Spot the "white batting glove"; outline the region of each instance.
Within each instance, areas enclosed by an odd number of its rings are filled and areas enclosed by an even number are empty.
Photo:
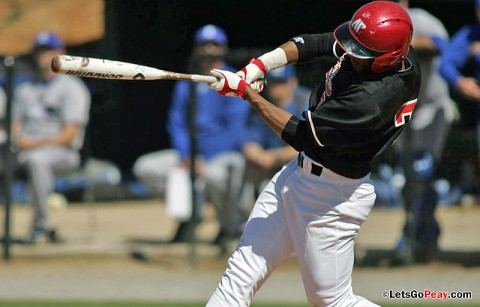
[[[263,80],[257,80],[249,84],[249,85],[255,92],[260,93],[264,88],[266,84],[266,79],[261,79]]]
[[[221,95],[228,96],[236,96],[240,97],[244,99],[244,89],[250,85],[244,80],[243,80],[237,75],[231,72],[217,69],[214,69],[209,72],[219,80],[213,83],[208,86],[216,91]]]
[[[267,68],[263,62],[259,59],[252,58],[249,64],[236,73],[239,76],[249,84],[259,79],[264,78],[267,72],[268,72]]]

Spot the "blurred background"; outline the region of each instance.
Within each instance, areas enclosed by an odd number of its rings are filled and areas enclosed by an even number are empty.
[[[244,65],[246,59],[277,46],[297,34],[331,31],[339,24],[348,20],[356,7],[369,1],[318,1],[310,0],[288,1],[259,1],[252,10],[251,1],[239,1],[233,10],[229,1],[114,1],[80,0],[16,1],[0,1],[1,9],[0,54],[21,57],[17,67],[20,73],[25,66],[23,57],[28,57],[33,39],[40,30],[49,29],[56,32],[66,40],[68,54],[120,60],[180,72],[187,71],[186,63],[193,45],[192,37],[196,29],[209,22],[223,27],[228,34],[231,53],[227,59],[235,68]],[[90,155],[115,162],[124,172],[128,172],[136,158],[147,152],[168,147],[169,143],[165,128],[165,122],[174,81],[128,82],[84,79],[92,92],[93,98],[91,112],[91,119],[85,151]],[[463,25],[477,21],[472,2],[468,0],[416,0],[410,5],[424,8],[442,20],[449,32],[453,33]],[[300,82],[311,86],[323,72],[317,70],[306,75],[301,67],[300,72]]]
[[[32,42],[40,31],[49,30],[58,34],[66,42],[66,54],[124,61],[179,72],[189,72],[188,62],[194,43],[192,38],[197,29],[206,24],[214,24],[223,28],[228,36],[229,50],[225,57],[226,62],[238,70],[251,59],[273,49],[297,34],[333,31],[337,25],[349,20],[356,8],[370,1],[338,0],[265,0],[261,1],[159,0],[0,0],[0,56],[2,60],[12,55],[14,59],[13,72],[14,86],[21,84],[32,69]],[[54,221],[61,225],[68,243],[62,247],[47,247],[42,249],[20,246],[14,250],[14,255],[25,256],[21,263],[28,266],[32,257],[68,255],[121,254],[155,264],[157,269],[170,265],[175,268],[184,267],[176,262],[163,262],[163,257],[196,253],[182,248],[159,251],[154,248],[167,246],[177,222],[165,215],[162,201],[135,178],[132,168],[138,158],[150,152],[171,148],[166,124],[175,81],[122,81],[83,78],[92,96],[89,122],[81,152],[84,172],[86,167],[100,179],[93,192],[80,173],[57,180],[58,198],[50,199],[52,209],[70,205],[67,210],[57,210],[52,213]],[[459,290],[466,290],[480,278],[478,273],[480,245],[478,238],[480,213],[479,156],[476,126],[467,123],[477,107],[458,107],[458,119],[452,124],[437,172],[436,191],[440,201],[438,215],[443,228],[440,246],[444,252],[436,258],[447,263],[458,261],[461,267],[478,269],[474,275],[469,275],[461,282],[449,280],[439,286]],[[402,232],[406,217],[401,190],[405,182],[404,171],[389,164],[388,152],[378,163],[375,173],[378,197],[376,207],[358,240],[358,265],[370,268],[384,267]],[[410,0],[410,6],[424,9],[441,20],[451,36],[464,25],[478,23],[473,0]],[[12,219],[13,236],[24,234],[29,212],[25,209],[31,200],[25,182],[13,180],[12,185],[12,201],[16,212]],[[334,62],[327,58],[296,67],[299,83],[311,89]],[[213,211],[206,207],[206,219],[199,236],[201,240],[211,240],[216,227]],[[216,259],[232,246],[221,245],[219,250],[195,251],[210,259]],[[120,289],[128,284],[127,277],[125,283],[113,290],[105,288],[105,298],[122,297]],[[7,86],[7,68],[0,64],[0,86]],[[357,285],[361,292],[380,291],[383,283],[379,280],[371,289]],[[204,260],[221,274],[225,257],[220,264]],[[208,298],[208,288],[205,293],[185,297],[191,300]],[[416,284],[419,288],[434,284],[433,278]],[[6,275],[14,279],[16,273],[0,266]],[[0,293],[16,293],[13,284]],[[358,271],[361,282],[371,282]],[[215,285],[218,274],[210,279],[210,285]],[[6,226],[2,215],[2,229]]]

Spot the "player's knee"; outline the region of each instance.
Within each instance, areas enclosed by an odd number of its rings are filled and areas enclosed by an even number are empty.
[[[132,171],[135,177],[141,179],[139,178],[143,178],[145,175],[145,173],[148,168],[143,158],[140,158],[136,160],[132,167]]]

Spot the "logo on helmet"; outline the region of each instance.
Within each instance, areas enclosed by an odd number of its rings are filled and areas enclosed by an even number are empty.
[[[357,19],[353,21],[351,25],[355,32],[358,33],[359,33],[361,29],[365,29],[366,27],[365,23],[360,19]]]

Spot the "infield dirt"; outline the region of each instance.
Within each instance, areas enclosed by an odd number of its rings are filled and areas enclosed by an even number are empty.
[[[204,220],[198,230],[199,241],[194,250],[196,256],[192,258],[192,246],[186,243],[172,244],[168,242],[175,233],[177,222],[165,215],[163,204],[156,200],[144,200],[107,203],[74,203],[63,209],[52,212],[52,218],[59,227],[62,237],[66,240],[64,244],[31,246],[16,244],[12,246],[12,260],[0,262],[0,299],[25,299],[29,298],[57,299],[171,301],[206,301],[217,284],[226,265],[228,255],[235,245],[235,241],[231,242],[225,255],[221,255],[221,248],[210,243],[217,233],[217,226],[212,208],[207,205]],[[388,255],[398,237],[403,225],[403,212],[398,209],[374,209],[368,222],[364,224],[357,241],[357,263],[353,276],[353,286],[356,293],[377,302],[385,301],[381,293],[386,290],[472,291],[473,299],[464,302],[480,302],[480,207],[455,207],[438,209],[438,215],[442,228],[441,251],[436,260],[428,264],[403,267],[388,267]],[[256,295],[255,301],[306,303],[300,275],[293,256],[277,270]],[[31,211],[28,206],[14,205],[12,231],[14,238],[26,237]],[[3,211],[0,224],[3,230]]]

